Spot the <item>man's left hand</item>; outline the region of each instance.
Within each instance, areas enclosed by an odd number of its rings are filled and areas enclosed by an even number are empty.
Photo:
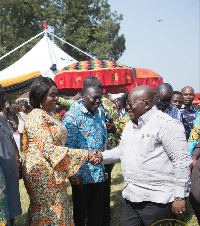
[[[181,215],[185,214],[186,210],[186,204],[185,200],[178,201],[174,200],[176,201],[172,202],[172,212],[177,216],[183,216]]]

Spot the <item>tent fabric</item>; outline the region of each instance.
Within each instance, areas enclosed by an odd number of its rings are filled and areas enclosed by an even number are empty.
[[[125,87],[125,92],[127,91],[131,91],[134,87],[142,85],[147,85],[151,86],[153,90],[155,90],[158,84],[163,83],[163,79],[160,75],[153,71],[148,69],[138,68],[133,68],[134,74],[134,82],[132,84]]]
[[[20,84],[23,90],[23,85],[27,86],[26,85],[40,75],[54,79],[55,74],[61,69],[67,65],[68,65],[73,63],[77,61],[62,50],[55,44],[49,39],[46,34],[34,47],[21,58],[13,64],[4,70],[0,71],[0,84],[7,90],[11,93],[13,87],[13,92],[20,89]]]
[[[80,61],[73,64],[67,66],[58,72],[54,78],[55,83],[56,82],[59,92],[70,94],[71,93],[75,93],[80,92],[83,86],[83,81],[86,77],[91,76],[96,76],[101,80],[104,87],[104,93],[113,93],[111,94],[123,93],[129,91],[133,88],[140,85],[147,85],[151,86],[154,91],[158,84],[163,82],[163,78],[152,70],[140,68],[134,68],[128,67],[121,63],[107,60],[99,61],[101,60],[91,60],[89,61]]]
[[[109,92],[109,87],[115,86],[115,91],[113,92],[116,92],[116,86],[118,86],[132,84],[133,80],[133,72],[132,68],[130,68],[118,62],[111,61],[105,60],[102,61],[98,60],[92,60],[88,61],[81,61],[68,66],[58,72],[55,77],[54,80],[56,82],[58,90],[61,92],[73,93],[78,92],[82,89],[83,85],[83,81],[86,77],[90,76],[94,76],[99,78],[101,80],[106,92]]]

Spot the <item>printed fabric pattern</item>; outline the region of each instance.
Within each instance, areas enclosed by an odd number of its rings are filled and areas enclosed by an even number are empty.
[[[190,154],[192,154],[194,149],[198,142],[200,137],[200,111],[198,111],[196,117],[196,119],[194,123],[194,126],[190,134],[190,136],[188,140],[189,150]]]
[[[27,225],[73,225],[73,221],[70,207],[68,201],[67,192],[67,188],[65,179],[75,174],[87,158],[88,153],[84,150],[72,149],[64,147],[67,135],[67,131],[65,127],[53,113],[49,114],[41,109],[35,109],[26,117],[25,126],[23,134],[23,148],[25,156],[24,169],[24,182],[30,198],[30,204],[28,214]]]
[[[187,106],[183,105],[180,110],[182,114],[183,119],[182,120],[185,130],[186,134],[186,139],[188,140],[192,129],[193,129],[194,122],[196,118],[196,115],[197,111],[191,104],[190,108],[187,108]]]
[[[76,104],[76,107],[72,107],[65,115],[63,121],[68,131],[67,141],[65,145],[70,148],[86,149],[90,151],[93,151],[97,149],[102,152],[104,149],[104,130],[103,126],[98,110],[93,114],[92,114],[84,107],[82,103],[78,103],[80,104]],[[88,159],[81,167],[76,175],[81,175],[83,180],[83,184],[102,182],[104,179],[104,165],[99,165],[95,166],[90,163],[89,163]]]

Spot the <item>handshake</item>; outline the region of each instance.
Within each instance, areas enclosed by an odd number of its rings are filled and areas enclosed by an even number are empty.
[[[90,163],[94,165],[98,165],[101,164],[102,160],[103,162],[103,157],[102,153],[98,150],[94,150],[96,151],[88,151],[88,159]]]

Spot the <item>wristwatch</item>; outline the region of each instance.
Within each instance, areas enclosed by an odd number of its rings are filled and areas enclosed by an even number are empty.
[[[185,198],[177,197],[175,197],[175,201],[181,201],[185,200]]]

